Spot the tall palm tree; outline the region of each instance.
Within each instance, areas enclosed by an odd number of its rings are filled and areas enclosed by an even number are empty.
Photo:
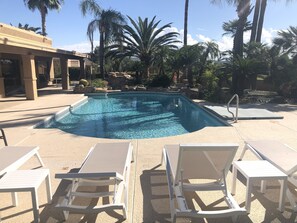
[[[288,30],[279,31],[278,33],[278,37],[276,37],[273,41],[276,46],[279,46],[284,53],[285,54],[287,54],[291,56],[295,59],[297,59],[297,25],[296,27],[290,26]]]
[[[64,0],[24,0],[24,3],[30,10],[35,11],[36,9],[40,12],[41,16],[42,31],[42,35],[45,36],[47,35],[46,30],[46,15],[47,15],[49,10],[60,10],[61,8],[61,6],[64,2]]]
[[[104,64],[105,50],[105,46],[110,42],[117,39],[117,37],[121,32],[122,28],[126,23],[125,17],[119,12],[115,10],[110,9],[106,10],[102,10],[100,6],[96,2],[95,0],[83,0],[80,5],[83,15],[86,15],[87,11],[94,15],[95,18],[89,23],[87,30],[87,34],[91,43],[92,49],[93,51],[93,35],[96,30],[99,30],[100,37],[99,44],[99,55],[100,73],[102,78],[105,79]]]
[[[238,22],[236,31],[234,36],[233,45],[233,57],[236,58],[242,58],[243,54],[243,36],[245,24],[247,23],[247,18],[251,11],[251,7],[250,0],[225,0],[227,1],[227,3],[235,5],[238,17]],[[232,88],[233,92],[242,95],[244,87],[244,78],[241,76],[237,75],[237,73],[235,69],[232,75]],[[221,0],[211,0],[212,3],[216,3],[221,2]]]
[[[162,22],[160,20],[155,23],[155,16],[150,22],[147,17],[143,20],[139,16],[138,21],[134,21],[132,18],[128,17],[132,26],[126,25],[124,27],[124,31],[121,37],[120,37],[124,44],[114,44],[111,48],[110,55],[117,57],[132,57],[137,58],[141,61],[144,68],[144,76],[145,78],[149,77],[149,69],[152,64],[156,58],[159,51],[162,46],[166,46],[169,48],[174,48],[178,47],[174,44],[181,42],[176,38],[179,34],[176,32],[166,32],[166,29],[171,27],[171,23],[164,25],[160,28],[156,27]]]
[[[187,44],[187,40],[188,28],[188,12],[189,0],[185,0],[185,4],[184,19],[184,46],[188,45]]]
[[[265,13],[267,4],[267,0],[256,0],[255,5],[253,21],[252,30],[250,40],[251,42],[255,41],[257,42],[261,42],[262,31],[263,27]],[[286,0],[286,2],[293,1],[291,0]]]

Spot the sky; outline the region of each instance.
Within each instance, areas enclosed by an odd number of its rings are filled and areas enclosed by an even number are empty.
[[[227,1],[221,0],[222,4],[212,5],[209,0],[189,0],[188,30],[188,45],[211,40],[219,44],[220,50],[227,50],[232,48],[232,38],[223,34],[222,25],[223,23],[237,18],[236,8],[225,3]],[[59,12],[52,10],[47,14],[46,21],[48,37],[53,40],[53,47],[69,50],[73,50],[85,53],[90,51],[90,44],[86,32],[89,23],[94,18],[89,15],[83,18],[79,5],[82,0],[64,0],[64,4]],[[184,0],[96,0],[103,9],[114,9],[135,20],[139,17],[152,19],[155,15],[157,21],[161,19],[160,26],[171,23],[171,30],[181,33],[179,38],[183,40],[184,6]],[[297,1],[292,0],[287,3],[286,0],[278,1],[268,0],[265,16],[263,33],[262,34],[262,42],[271,44],[273,39],[277,34],[277,30],[285,30],[292,26],[297,26]],[[24,4],[24,0],[0,0],[0,23],[12,24],[14,26],[18,26],[19,22],[23,25],[28,24],[34,27],[41,27],[41,19],[39,11],[30,11]],[[250,33],[245,33],[245,39],[248,40]],[[252,12],[248,20],[252,20]],[[94,38],[100,40],[97,34]],[[99,45],[97,40],[94,45]]]

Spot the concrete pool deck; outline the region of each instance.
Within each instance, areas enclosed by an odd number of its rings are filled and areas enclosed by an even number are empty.
[[[281,141],[297,149],[297,105],[287,105],[268,104],[262,106],[278,115],[283,116],[283,119],[248,120],[241,120],[229,127],[208,127],[193,133],[171,137],[137,140],[131,140],[134,146],[135,160],[131,167],[128,219],[123,221],[118,213],[114,212],[91,215],[71,214],[67,222],[130,222],[136,223],[143,222],[169,222],[170,216],[168,192],[165,167],[160,165],[161,153],[164,144],[212,142],[234,142],[240,145],[235,160],[240,156],[245,140],[254,139],[272,139]],[[96,143],[117,141],[121,140],[101,139],[72,135],[56,129],[34,129],[30,127],[49,116],[69,106],[82,98],[82,95],[72,94],[62,91],[57,94],[45,94],[34,101],[29,101],[18,98],[6,98],[0,99],[0,127],[4,128],[10,145],[38,145],[40,154],[46,166],[50,170],[53,195],[53,204],[46,204],[46,196],[45,185],[42,184],[38,192],[40,206],[41,222],[61,222],[62,213],[53,207],[60,201],[69,183],[54,178],[55,173],[67,172],[74,168],[79,168],[89,149]],[[287,198],[285,204],[285,210],[283,214],[277,210],[279,198],[279,185],[277,181],[268,182],[267,192],[263,195],[260,191],[260,183],[255,184],[252,191],[251,213],[240,218],[240,222],[246,223],[257,222],[297,222],[297,215],[293,212]],[[4,223],[11,222],[33,222],[33,216],[30,193],[19,193],[19,206],[13,208],[10,193],[0,193],[0,214]],[[244,208],[246,189],[244,179],[237,180],[237,192],[234,198]],[[195,202],[206,206],[216,204],[220,197],[201,194],[202,200],[195,198]],[[194,220],[191,222],[212,222],[229,223],[230,219],[222,219]],[[21,168],[33,168],[39,165],[37,161],[33,158]],[[227,177],[228,188],[231,190],[232,175],[230,172]],[[251,153],[247,153],[243,159],[256,159]],[[188,222],[181,218],[178,222]],[[4,146],[1,139],[0,146]]]

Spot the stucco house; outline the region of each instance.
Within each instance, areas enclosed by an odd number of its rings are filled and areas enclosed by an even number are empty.
[[[55,77],[54,72],[54,58],[60,61],[62,85],[62,89],[69,89],[69,75],[68,68],[71,63],[70,61],[77,61],[75,65],[80,67],[80,76],[85,78],[85,61],[88,56],[87,54],[80,53],[73,51],[69,51],[58,49],[52,47],[52,41],[50,38],[34,33],[34,32],[21,29],[6,24],[0,23],[0,97],[5,97],[18,88],[23,88],[27,99],[34,100],[38,97],[37,88],[45,85],[48,83],[53,81]]]

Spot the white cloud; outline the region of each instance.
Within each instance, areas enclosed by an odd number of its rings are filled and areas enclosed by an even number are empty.
[[[203,35],[201,34],[197,34],[199,35],[196,35],[199,40],[202,40],[199,42],[208,42],[212,41],[210,38]]]
[[[233,47],[233,38],[226,36],[222,36],[222,38],[218,41],[214,41],[218,44],[220,51],[224,51],[231,50]]]
[[[89,53],[91,50],[91,45],[89,41],[86,41],[82,42],[68,45],[60,46],[57,47],[58,49],[62,49],[70,51],[76,51],[82,53]],[[95,41],[94,43],[94,47],[99,45],[99,41]]]
[[[188,45],[193,45],[198,43],[198,40],[196,40],[189,34],[187,34],[187,41]]]
[[[261,38],[263,43],[265,43],[269,46],[271,46],[273,44],[273,40],[277,35],[278,30],[272,29],[273,28],[265,29],[265,27],[262,31],[262,38]]]

